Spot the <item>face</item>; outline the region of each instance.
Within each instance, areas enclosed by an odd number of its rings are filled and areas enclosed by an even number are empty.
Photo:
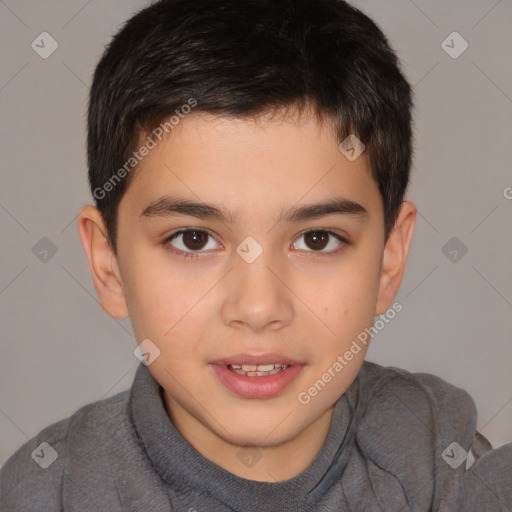
[[[335,364],[362,331],[373,324],[374,315],[384,313],[391,300],[383,291],[382,267],[385,253],[382,198],[363,156],[350,162],[339,149],[331,129],[310,115],[249,121],[195,113],[186,118],[140,164],[118,209],[118,251],[116,263],[124,297],[138,343],[149,338],[161,353],[148,368],[165,391],[165,403],[174,422],[189,440],[206,432],[231,444],[268,447],[287,442],[331,415],[333,405],[355,379],[365,356],[364,346],[318,391],[313,396],[307,391]]]

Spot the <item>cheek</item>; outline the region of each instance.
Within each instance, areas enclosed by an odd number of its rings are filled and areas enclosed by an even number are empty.
[[[316,310],[320,312],[325,325],[329,326],[336,348],[340,350],[354,339],[360,333],[373,324],[374,314],[379,285],[378,272],[379,268],[376,258],[365,257],[355,253],[352,257],[341,264],[332,267],[332,272],[328,279],[321,280],[323,284],[309,293],[310,304],[317,305]]]
[[[191,279],[176,272],[171,275],[153,270],[132,277],[128,288],[130,297],[128,303],[134,331],[137,340],[149,338],[164,352],[172,346],[174,354],[179,353],[184,365],[189,355],[192,357],[210,324],[215,317],[214,308],[214,295],[207,293],[212,286],[208,279]]]
[[[137,339],[148,338],[163,339],[167,333],[185,317],[187,313],[193,306],[192,287],[190,283],[186,284],[178,275],[171,275],[155,265],[146,265],[138,267],[132,267],[124,279],[124,288],[132,323]]]

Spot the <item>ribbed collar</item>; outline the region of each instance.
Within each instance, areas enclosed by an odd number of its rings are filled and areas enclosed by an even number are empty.
[[[257,482],[241,478],[229,472],[202,456],[175,428],[165,409],[161,387],[142,363],[137,370],[130,394],[128,412],[150,460],[162,479],[175,489],[189,489],[196,493],[205,493],[214,497],[220,502],[236,510],[257,509],[262,512],[280,510],[302,510],[306,505],[310,506],[338,480],[345,467],[352,448],[356,428],[367,400],[366,374],[364,364],[357,379],[342,397],[336,403],[328,436],[319,454],[305,470],[291,479],[275,483]]]

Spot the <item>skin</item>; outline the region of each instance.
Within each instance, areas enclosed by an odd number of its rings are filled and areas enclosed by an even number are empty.
[[[138,343],[148,338],[160,349],[160,355],[148,368],[164,390],[166,410],[179,431],[201,454],[232,473],[247,479],[272,482],[291,478],[305,469],[319,452],[328,432],[334,404],[356,378],[367,352],[364,347],[328,385],[305,406],[297,400],[299,393],[307,390],[347,350],[358,334],[373,324],[374,316],[387,312],[402,280],[416,219],[416,207],[410,201],[403,202],[395,229],[385,243],[382,199],[363,155],[351,163],[340,151],[331,126],[310,113],[244,120],[197,113],[189,115],[141,162],[118,208],[118,256],[112,251],[101,216],[92,204],[83,208],[79,216],[80,235],[103,310],[115,319],[130,316]],[[265,399],[240,398],[222,385],[210,365],[212,361],[241,353],[259,355],[273,352],[300,361],[304,366],[295,380],[280,395]],[[166,195],[217,205],[239,213],[235,223],[180,215],[149,217],[140,215],[150,203]],[[367,211],[367,216],[336,214],[294,222],[276,221],[278,214],[294,207],[319,203],[339,196],[361,204]],[[250,235],[263,248],[263,253],[250,265],[235,250]],[[183,235],[168,241],[170,236],[187,227],[207,230],[212,236],[203,235],[200,251]],[[241,446],[258,447],[262,456],[256,465],[248,468],[237,456]],[[348,240],[346,244],[325,233],[319,248],[304,230],[330,230]]]

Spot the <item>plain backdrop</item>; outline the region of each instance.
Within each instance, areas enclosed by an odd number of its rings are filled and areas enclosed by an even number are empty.
[[[399,55],[415,93],[416,154],[409,197],[418,205],[419,215],[410,258],[398,299],[404,310],[374,338],[367,358],[379,363],[437,375],[470,392],[479,409],[479,429],[497,446],[512,440],[512,272],[511,268],[512,238],[512,63],[512,0],[369,0],[352,2],[379,23]],[[6,0],[0,3],[0,36],[2,59],[0,70],[0,144],[1,166],[0,212],[1,245],[0,288],[0,464],[22,444],[46,426],[74,413],[79,407],[129,388],[139,361],[134,357],[135,342],[129,320],[115,321],[104,314],[99,306],[77,230],[76,214],[83,205],[92,201],[87,185],[85,151],[85,115],[91,75],[105,45],[128,17],[147,4],[141,0]],[[50,56],[44,54],[59,45]]]

